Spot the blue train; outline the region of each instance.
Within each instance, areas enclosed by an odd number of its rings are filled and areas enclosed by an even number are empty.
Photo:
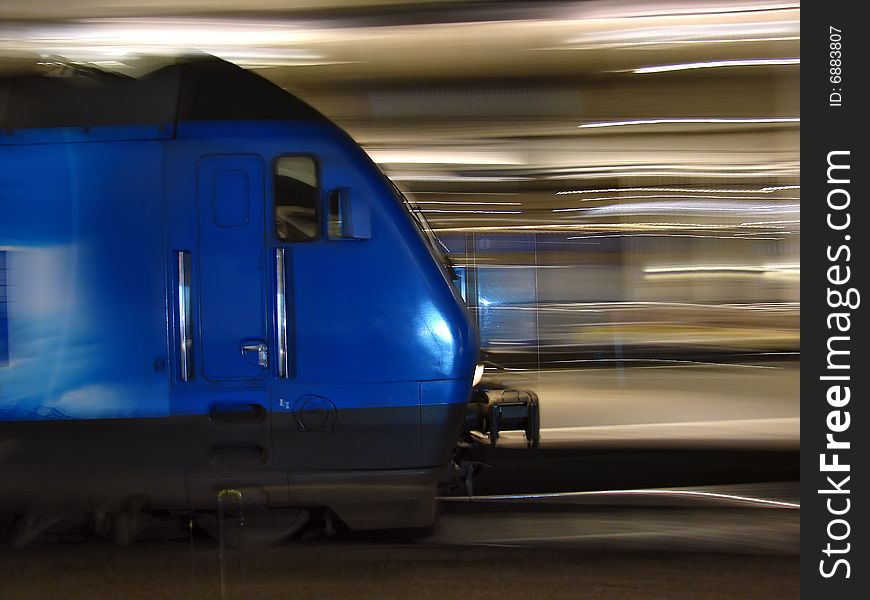
[[[478,335],[444,260],[399,193],[353,140],[314,109],[257,75],[209,56],[183,59],[139,79],[82,69],[57,76],[22,74],[0,80],[0,513],[45,515],[71,510],[115,510],[134,502],[151,510],[210,510],[221,489],[243,490],[248,500],[271,507],[327,507],[352,529],[423,526],[432,522],[435,493],[464,427],[479,357]]]

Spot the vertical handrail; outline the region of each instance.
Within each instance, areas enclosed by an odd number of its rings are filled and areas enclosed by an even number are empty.
[[[179,356],[180,364],[180,377],[182,381],[188,381],[193,377],[192,352],[193,344],[191,326],[192,317],[191,306],[191,268],[190,251],[177,251],[177,284]]]
[[[9,332],[8,309],[8,291],[9,285],[7,277],[7,252],[4,250],[0,250],[0,367],[6,366],[9,360]]]
[[[283,378],[289,378],[287,322],[286,283],[285,248],[276,248],[276,315],[278,358],[278,377]]]

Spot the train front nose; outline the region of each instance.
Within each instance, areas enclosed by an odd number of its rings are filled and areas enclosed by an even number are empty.
[[[419,339],[424,342],[429,374],[420,384],[420,393],[423,458],[426,463],[433,466],[444,464],[450,459],[459,435],[473,387],[479,351],[478,335],[466,307],[458,303],[454,296],[439,305],[433,302],[423,314],[422,330]]]
[[[469,390],[473,380],[479,352],[478,336],[466,308],[452,302],[439,305],[431,302],[422,313],[422,318],[418,328],[417,340],[420,344],[427,374],[423,379],[430,380],[464,380]]]

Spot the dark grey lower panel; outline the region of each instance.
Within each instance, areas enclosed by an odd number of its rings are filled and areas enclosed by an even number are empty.
[[[339,412],[333,427],[326,431],[303,431],[291,414],[278,414],[273,417],[272,427],[276,462],[295,470],[376,469],[390,469],[428,467],[446,464],[452,455],[467,408],[464,403],[453,404],[347,410]]]
[[[391,471],[361,471],[296,473],[292,477],[293,504],[301,506],[319,506],[326,505],[333,509],[350,528],[358,530],[390,528],[394,527],[411,528],[430,526],[435,518],[435,497],[442,471],[440,467]]]
[[[330,431],[302,431],[290,414],[252,421],[227,419],[216,422],[204,415],[151,419],[0,422],[0,512],[91,510],[134,503],[157,510],[214,509],[220,489],[239,489],[250,503],[275,506],[330,506],[354,528],[424,526],[433,516],[432,504],[442,466],[449,460],[465,410],[464,404],[427,407],[374,408],[341,411]]]

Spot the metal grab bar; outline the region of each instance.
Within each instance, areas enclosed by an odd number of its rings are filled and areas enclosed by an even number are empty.
[[[285,248],[276,248],[275,256],[276,260],[276,315],[277,337],[278,361],[278,378],[289,378],[289,368],[287,322],[286,283],[285,256]]]
[[[183,250],[177,252],[177,289],[178,329],[180,372],[180,380],[187,382],[193,377],[193,350],[192,327],[191,294],[191,260],[190,251]]]

